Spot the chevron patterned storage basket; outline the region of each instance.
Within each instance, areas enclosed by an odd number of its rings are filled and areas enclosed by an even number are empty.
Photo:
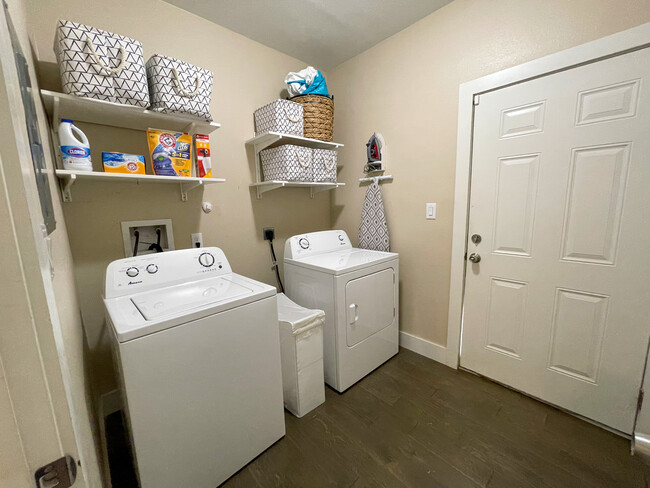
[[[67,94],[144,107],[149,106],[149,96],[141,42],[132,39],[71,21],[59,21],[57,26],[54,49],[60,70],[63,92]]]
[[[270,131],[278,132],[292,135],[303,136],[303,105],[288,100],[278,99],[254,111],[255,131],[255,135]]]
[[[262,150],[260,155],[264,181],[278,180],[287,181],[313,181],[313,174],[311,162],[312,156],[311,148],[286,144],[274,148]]]
[[[313,149],[312,152],[313,181],[318,182],[336,182],[337,178],[337,152],[332,150],[320,149]]]
[[[168,113],[185,113],[211,121],[210,106],[213,83],[213,72],[170,57],[154,55],[145,63],[151,98],[151,110]]]

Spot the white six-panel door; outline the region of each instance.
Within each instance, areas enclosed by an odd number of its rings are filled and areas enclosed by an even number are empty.
[[[468,253],[481,255],[480,263],[467,262],[461,365],[495,380],[626,433],[631,433],[645,353],[650,333],[650,81],[650,49],[645,49],[483,94],[475,106]],[[481,237],[479,244],[472,241],[473,234]]]

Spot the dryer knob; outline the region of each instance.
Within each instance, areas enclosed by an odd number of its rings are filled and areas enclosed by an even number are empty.
[[[149,264],[148,266],[147,264],[146,271],[150,274],[155,274],[158,270],[158,266],[154,264]]]
[[[127,276],[132,277],[132,278],[137,276],[139,273],[139,271],[137,267],[131,267],[126,270],[126,272]]]
[[[299,244],[301,248],[305,249],[309,248],[309,242],[306,238],[302,238],[299,240]]]
[[[343,242],[345,238],[344,237],[342,234],[339,234],[338,237],[339,241]]]
[[[199,256],[199,262],[202,266],[206,267],[210,267],[214,264],[215,260],[214,256],[211,253],[205,252]]]

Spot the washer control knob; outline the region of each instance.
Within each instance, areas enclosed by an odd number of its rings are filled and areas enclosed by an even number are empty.
[[[345,238],[344,237],[342,234],[339,234],[338,237],[339,241],[343,242]]]
[[[206,267],[210,267],[214,264],[215,260],[214,256],[212,254],[208,252],[203,252],[199,257],[199,262],[202,266]]]
[[[137,267],[129,267],[126,271],[127,276],[132,278],[137,276],[139,273],[139,271]]]
[[[305,238],[301,238],[299,241],[300,248],[307,249],[309,248],[309,241]]]
[[[147,264],[146,271],[150,274],[155,274],[158,270],[158,266],[154,264],[149,264],[148,266]]]

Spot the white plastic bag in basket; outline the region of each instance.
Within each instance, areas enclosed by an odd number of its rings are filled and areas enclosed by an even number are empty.
[[[298,72],[289,72],[285,78],[285,81],[290,97],[301,95],[313,82],[318,74],[318,70],[311,66],[310,66]]]

